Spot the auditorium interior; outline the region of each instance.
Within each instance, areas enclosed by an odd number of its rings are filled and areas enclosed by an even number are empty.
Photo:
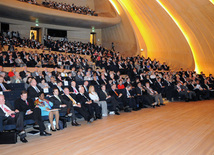
[[[214,154],[214,59],[214,0],[94,0],[0,0],[0,7],[0,154],[79,154],[83,155],[90,154],[103,154],[176,155],[186,154],[208,155]]]

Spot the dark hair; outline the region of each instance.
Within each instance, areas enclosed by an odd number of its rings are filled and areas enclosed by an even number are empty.
[[[44,92],[40,92],[39,91],[38,96],[42,96],[40,95],[44,94]]]
[[[21,95],[26,94],[28,93],[26,92],[28,91],[24,90],[22,92],[21,90]]]
[[[129,84],[125,87],[127,88],[131,88],[132,86],[133,85]]]
[[[54,91],[54,90],[58,90],[59,92],[58,88],[53,88],[53,93]]]

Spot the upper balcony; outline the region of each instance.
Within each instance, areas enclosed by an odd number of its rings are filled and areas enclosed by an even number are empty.
[[[26,3],[15,0],[1,0],[0,3],[0,17],[9,18],[18,20],[34,22],[37,20],[41,23],[58,25],[69,26],[75,27],[90,28],[93,26],[96,28],[103,28],[113,26],[121,22],[121,18],[120,17],[116,12],[111,4],[108,0],[99,0],[99,2],[95,4],[95,11],[100,15],[96,16],[91,16],[78,14],[59,10],[43,7],[45,6],[39,6]]]

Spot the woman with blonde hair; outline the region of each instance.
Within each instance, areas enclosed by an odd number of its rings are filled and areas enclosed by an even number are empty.
[[[98,94],[97,94],[93,85],[92,84],[89,88],[89,96],[91,100],[92,100],[100,106],[101,106],[102,110],[102,116],[108,116],[107,103],[106,101],[100,101],[99,98]]]

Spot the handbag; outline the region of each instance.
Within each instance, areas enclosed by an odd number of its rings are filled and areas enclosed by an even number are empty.
[[[16,144],[17,142],[17,133],[15,132],[0,132],[0,144]]]

